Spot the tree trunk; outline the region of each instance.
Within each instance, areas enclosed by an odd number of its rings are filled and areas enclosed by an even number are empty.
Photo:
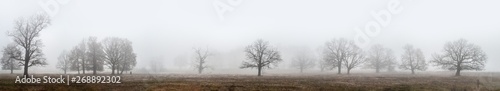
[[[300,71],[300,73],[303,73],[303,68],[301,68]]]
[[[112,73],[110,74],[114,74],[115,72],[115,66],[113,64],[111,68],[112,69]]]
[[[460,73],[461,69],[457,69],[456,72],[455,76],[461,76]]]
[[[30,53],[28,49],[26,49],[25,52],[24,68],[24,76],[26,76],[27,78],[28,74],[28,67],[30,59],[29,54]]]
[[[377,67],[376,69],[376,73],[379,73],[380,72],[380,68]]]
[[[258,76],[261,76],[262,67],[260,66],[258,66]]]
[[[86,66],[85,61],[82,57],[82,68],[83,74],[85,74]]]
[[[11,73],[9,74],[13,74],[13,62],[11,60],[10,65]]]
[[[67,74],[67,72],[68,71],[64,70],[64,74]]]
[[[350,74],[350,70],[352,69],[348,68],[347,69],[347,74],[349,75]]]
[[[412,69],[411,72],[412,70],[412,74],[415,74],[414,70],[416,69]]]
[[[96,63],[97,63],[95,59],[95,57],[93,61],[92,60],[93,64],[93,75],[96,75],[96,71],[97,67],[96,69],[97,65]]]
[[[341,67],[342,69],[341,65],[341,61],[339,61],[337,65],[338,69],[338,73],[336,74],[341,74]]]

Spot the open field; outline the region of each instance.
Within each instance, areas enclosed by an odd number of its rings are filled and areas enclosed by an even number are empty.
[[[215,74],[208,75],[184,74],[146,74],[120,75],[123,80],[121,84],[72,84],[68,85],[64,84],[15,84],[14,82],[17,75],[4,74],[0,75],[0,91],[23,90],[35,90],[56,91],[75,90],[114,91],[139,91],[143,90],[152,91],[202,91],[213,90],[224,91],[257,90],[282,90],[293,91],[297,90],[320,91],[403,91],[493,91],[500,91],[500,73],[464,73],[465,76],[458,77],[427,74],[416,74],[418,75],[382,73],[380,74],[366,73],[360,73],[351,75],[323,74],[315,74],[301,75],[297,74],[267,75],[260,77],[252,75]],[[35,76],[60,76],[55,74],[35,74]]]

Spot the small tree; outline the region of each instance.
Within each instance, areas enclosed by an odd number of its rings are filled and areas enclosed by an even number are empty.
[[[195,60],[193,65],[197,70],[199,75],[200,74],[205,70],[205,69],[210,68],[206,63],[206,59],[210,56],[213,55],[208,51],[208,47],[206,50],[202,50],[201,48],[193,48],[195,53]]]
[[[371,68],[376,70],[376,73],[379,73],[381,69],[385,69],[385,68],[389,69],[393,68],[395,58],[393,54],[392,50],[385,48],[381,45],[377,44],[378,45],[373,45],[370,50],[368,54],[367,62],[366,66],[367,68]]]
[[[295,68],[300,70],[300,73],[303,73],[303,70],[311,68],[315,66],[314,61],[315,63],[314,59],[309,56],[306,52],[307,51],[303,51],[303,52],[298,53],[298,56],[297,54],[293,60],[292,58],[292,62],[291,67]]]
[[[347,69],[347,74],[350,74],[350,72],[353,68],[357,67],[365,62],[366,60],[365,56],[362,50],[358,47],[354,45],[352,45],[351,50],[350,48],[349,53],[346,60],[344,60],[343,64]]]
[[[68,73],[66,72],[69,71],[71,65],[71,61],[69,57],[69,56],[66,51],[63,51],[58,58],[58,62],[56,66],[56,68],[60,69],[65,72],[64,73],[64,74]]]
[[[245,50],[247,60],[250,60],[246,62],[243,62],[241,67],[239,68],[257,68],[258,70],[258,76],[261,76],[262,70],[265,68],[271,69],[272,68],[271,65],[277,66],[278,63],[282,61],[281,56],[277,50],[277,49],[272,48],[272,46],[269,46],[269,42],[259,39],[252,44],[246,47]]]
[[[455,76],[460,76],[460,72],[463,70],[483,70],[485,63],[487,59],[486,53],[482,51],[482,49],[478,46],[468,42],[467,40],[463,39],[459,39],[459,40],[451,42],[446,43],[444,47],[443,54],[435,54],[433,55],[433,59],[431,62],[435,63],[436,66],[440,66],[444,69],[452,70],[456,70]]]
[[[13,70],[20,70],[21,68],[19,64],[19,59],[21,59],[22,55],[22,53],[20,49],[18,48],[16,44],[8,44],[3,50],[3,55],[1,59],[2,69],[3,70],[10,70],[11,72],[11,74],[13,74]]]
[[[427,64],[425,60],[425,58],[421,50],[420,49],[416,49],[411,45],[408,44],[403,47],[403,48],[405,52],[401,56],[401,64],[399,68],[402,69],[407,70],[411,70],[412,74],[415,74],[415,70],[419,70],[423,71],[427,69]]]

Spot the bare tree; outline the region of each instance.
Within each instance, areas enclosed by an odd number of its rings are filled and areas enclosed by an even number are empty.
[[[118,74],[120,73],[117,71],[122,71],[121,73],[124,71],[130,70],[135,66],[136,60],[135,61],[136,56],[134,52],[133,54],[133,49],[131,45],[133,43],[129,41],[129,40],[116,37],[109,37],[105,39],[104,39],[102,43],[103,43],[103,48],[105,57],[105,62],[108,67],[111,68],[112,72],[111,74],[115,74],[115,70],[117,75]]]
[[[3,50],[3,55],[1,59],[2,69],[5,70],[10,70],[11,72],[11,74],[13,74],[13,70],[20,70],[21,68],[19,64],[19,62],[22,56],[22,51],[17,46],[17,44],[11,43],[13,44],[8,44]]]
[[[73,71],[78,71],[78,74],[80,74],[80,70],[83,70],[81,69],[82,67],[81,65],[82,61],[80,59],[81,55],[80,57],[81,54],[79,53],[79,49],[76,45],[74,48],[73,46],[73,49],[69,52],[68,57],[71,62],[70,70]]]
[[[452,70],[456,70],[455,76],[460,76],[460,71],[465,70],[483,70],[487,57],[486,55],[479,46],[473,44],[464,39],[459,39],[459,40],[451,42],[446,43],[444,47],[443,54],[439,55],[440,54],[435,54],[433,55],[433,59],[431,62],[435,63],[436,66],[440,66],[444,69]]]
[[[199,48],[193,48],[195,53],[195,60],[193,65],[197,70],[199,75],[200,74],[205,70],[205,69],[210,68],[206,63],[207,56],[208,57],[212,55],[208,50],[208,48],[205,49],[207,50],[202,50],[204,49],[197,47]]]
[[[408,44],[403,47],[403,48],[405,52],[401,56],[401,62],[402,62],[399,68],[402,69],[407,70],[411,70],[412,74],[415,74],[415,70],[419,70],[423,71],[427,69],[427,64],[425,60],[425,58],[421,50],[420,49],[416,49],[411,45]]]
[[[387,68],[389,69],[395,64],[394,59],[395,61],[395,58],[393,54],[392,50],[385,48],[382,45],[378,44],[377,45],[373,45],[370,50],[368,55],[366,67],[368,68],[372,68],[376,70],[376,73],[379,73],[381,69]]]
[[[310,55],[308,55],[307,51],[303,51],[299,53],[298,53],[293,60],[291,64],[291,67],[295,68],[300,70],[300,73],[303,73],[303,70],[311,68],[315,66],[314,62],[315,62],[313,58],[310,57]]]
[[[78,60],[80,60],[80,62],[79,62],[81,66],[82,71],[83,73],[81,74],[85,74],[87,69],[88,69],[87,66],[88,62],[87,57],[87,50],[86,41],[84,40],[82,40],[80,44],[77,46],[77,50],[76,55],[78,56]]]
[[[68,70],[69,71],[70,70],[71,62],[70,58],[69,57],[69,56],[66,51],[63,51],[58,58],[58,62],[56,66],[56,68],[60,69],[64,71],[64,74],[66,74]]]
[[[19,60],[24,60],[20,63],[24,66],[24,75],[27,76],[28,74],[28,68],[32,66],[41,65],[47,65],[46,60],[43,53],[41,48],[43,45],[41,41],[41,39],[39,39],[40,33],[43,30],[50,24],[50,20],[48,16],[43,14],[39,14],[26,18],[21,18],[16,21],[15,22],[14,30],[9,32],[8,35],[12,37],[17,45],[22,47],[24,54],[22,58]]]
[[[124,57],[122,61],[120,61],[119,70],[122,71],[118,74],[123,74],[124,71],[131,71],[135,66],[137,64],[136,59],[137,55],[134,53],[131,41],[127,40],[128,39],[123,39],[123,40],[125,44],[123,46],[122,51],[124,56],[122,57]]]
[[[354,42],[343,38],[338,38],[340,39],[332,39],[332,40],[325,43],[325,47],[323,51],[323,55],[325,60],[327,60],[327,63],[331,65],[333,69],[334,68],[337,67],[338,73],[336,74],[341,74],[342,62],[346,61],[349,57],[350,51],[354,45]]]
[[[87,42],[87,46],[88,50],[86,54],[88,58],[87,58],[89,62],[91,67],[90,67],[93,72],[94,76],[96,73],[96,71],[103,71],[104,69],[103,64],[104,66],[104,51],[103,51],[101,43],[100,44],[97,40],[97,37],[89,37]]]
[[[351,44],[351,48],[349,50],[348,49],[349,53],[346,60],[344,60],[343,64],[347,69],[347,74],[350,74],[350,72],[353,68],[357,67],[365,62],[366,60],[365,56],[363,52],[360,48],[353,44]]]
[[[259,39],[252,44],[246,47],[245,50],[246,56],[249,61],[245,62],[243,62],[241,67],[239,68],[257,68],[258,70],[258,76],[261,76],[262,70],[265,68],[271,69],[272,68],[271,65],[277,66],[278,63],[282,61],[281,56],[277,50],[271,46],[269,46],[269,42]]]

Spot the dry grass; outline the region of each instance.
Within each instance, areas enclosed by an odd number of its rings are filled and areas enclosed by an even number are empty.
[[[445,76],[417,75],[371,74],[336,75],[334,74],[308,75],[275,75],[259,77],[251,75],[180,75],[176,74],[160,75],[137,74],[135,75],[121,75],[123,80],[121,84],[70,84],[69,86],[65,84],[14,84],[15,75],[0,75],[0,90],[4,91],[5,90],[12,91],[10,90],[37,91],[41,90],[48,91],[68,91],[66,90],[77,91],[135,91],[145,90],[152,91],[202,91],[213,90],[224,91],[257,90],[279,90],[294,91],[298,90],[317,91],[399,91],[483,91],[489,91],[493,90],[500,91],[500,77],[498,76],[493,77],[481,76],[465,76],[459,77]],[[48,74],[37,74],[37,76],[42,76]]]

